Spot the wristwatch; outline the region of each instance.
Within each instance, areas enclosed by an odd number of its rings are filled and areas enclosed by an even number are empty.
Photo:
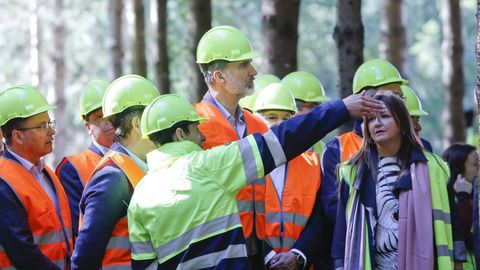
[[[303,269],[305,262],[305,260],[303,256],[297,252],[293,251],[291,252],[296,255],[296,258],[295,259],[297,264]]]

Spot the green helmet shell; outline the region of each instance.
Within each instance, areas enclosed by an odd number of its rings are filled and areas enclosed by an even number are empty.
[[[19,85],[8,88],[0,93],[0,114],[0,126],[4,125],[11,120],[17,118],[27,118],[50,110],[56,108],[56,106],[49,104],[44,96],[36,89],[31,86],[25,85]]]
[[[294,98],[290,91],[281,83],[272,83],[267,86],[259,92],[255,102],[255,111],[259,112],[266,110],[281,110],[290,111],[297,114],[297,109]]]
[[[413,116],[424,116],[429,114],[427,112],[423,110],[422,105],[419,98],[418,97],[415,93],[413,89],[406,85],[402,85],[401,88],[405,99],[405,103],[410,115]]]
[[[303,71],[296,71],[289,74],[282,79],[281,83],[285,85],[290,91],[293,95],[295,99],[306,102],[316,102],[320,103],[330,100],[325,94],[324,88],[320,82],[313,74]]]
[[[102,100],[105,92],[109,85],[109,83],[103,80],[93,80],[88,82],[83,89],[82,94],[80,100],[80,113],[82,118],[84,119],[86,115],[102,107]]]
[[[260,74],[262,75],[257,75],[254,81],[254,85],[255,91],[252,95],[246,96],[241,99],[240,98],[239,104],[241,107],[253,112],[254,110],[255,101],[259,91],[269,84],[274,83],[280,82],[280,80],[277,76],[270,74]]]
[[[158,90],[152,82],[142,76],[130,74],[132,75],[126,75],[119,78],[112,82],[108,87],[103,97],[102,103],[103,115],[105,117],[109,117],[122,112],[129,107],[141,105],[142,106],[146,106],[154,99],[160,95]]]
[[[369,87],[375,88],[385,84],[396,83],[403,85],[407,84],[407,80],[403,79],[398,71],[392,64],[385,60],[379,59],[372,59],[363,63],[357,70],[354,76],[353,83],[353,93],[355,94],[361,92],[364,88]]]
[[[162,95],[156,98],[147,106],[142,114],[141,121],[141,129],[143,138],[149,138],[147,136],[156,132],[168,129],[180,121],[202,122],[206,120],[200,117],[190,102],[183,98],[174,94],[165,94],[167,95]]]
[[[218,26],[211,29],[202,36],[197,47],[196,57],[199,64],[205,64],[216,60],[237,61],[251,59],[257,56],[257,53],[253,52],[252,47],[247,37],[238,29],[232,26],[223,25],[225,26]]]

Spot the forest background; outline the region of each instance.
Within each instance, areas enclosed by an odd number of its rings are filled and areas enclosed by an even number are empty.
[[[474,100],[477,72],[476,50],[478,1],[472,0],[277,0],[20,0],[14,1],[0,0],[0,88],[4,89],[15,84],[31,84],[44,93],[58,108],[52,115],[57,121],[54,154],[47,160],[55,165],[62,156],[72,154],[89,146],[90,139],[79,115],[79,98],[83,86],[92,79],[112,80],[120,75],[134,73],[146,76],[156,84],[162,93],[177,93],[197,103],[207,88],[199,76],[199,71],[195,64],[194,52],[199,38],[210,27],[220,25],[233,25],[245,33],[260,56],[253,61],[259,73],[273,73],[280,77],[293,70],[303,70],[315,74],[324,86],[327,96],[333,98],[345,96],[351,88],[352,74],[362,61],[378,57],[388,59],[396,64],[422,100],[423,108],[430,114],[421,118],[423,128],[421,135],[433,144],[435,152],[440,153],[452,142],[464,140],[469,133],[478,132],[475,119],[477,104]],[[343,48],[346,42],[357,47],[352,50]],[[332,132],[325,141],[338,133]]]

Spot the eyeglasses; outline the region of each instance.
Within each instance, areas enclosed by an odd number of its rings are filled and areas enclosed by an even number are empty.
[[[21,131],[25,130],[36,129],[40,129],[44,132],[45,132],[51,129],[54,130],[55,130],[56,125],[56,121],[54,120],[49,120],[51,121],[43,122],[41,125],[32,127],[19,128],[16,130],[21,130]]]

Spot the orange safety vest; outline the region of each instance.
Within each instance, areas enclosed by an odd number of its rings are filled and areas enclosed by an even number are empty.
[[[341,163],[342,163],[348,160],[356,154],[360,149],[363,143],[363,139],[359,136],[354,133],[354,131],[350,131],[343,134],[337,137],[339,141],[341,157]]]
[[[265,186],[265,178],[255,180],[252,184],[241,189],[236,198],[245,239],[251,236],[255,227],[258,239],[263,239],[265,228],[265,210],[264,206]],[[231,125],[220,111],[213,105],[207,102],[201,102],[194,105],[198,114],[209,121],[199,124],[199,128],[206,138],[203,144],[204,149],[208,149],[219,145],[223,145],[240,139]],[[247,131],[248,134],[268,132],[268,127],[262,121],[246,110],[243,110]]]
[[[102,267],[111,267],[108,269],[115,269],[114,267],[131,267],[131,254],[130,245],[128,237],[128,223],[127,216],[125,216],[117,222],[112,232],[112,234],[106,248],[102,263]],[[145,174],[131,158],[122,153],[110,150],[105,155],[99,162],[92,174],[93,174],[112,162],[118,166],[120,170],[124,172],[133,188],[135,187]],[[80,229],[82,225],[82,221],[83,213],[80,213],[79,228]]]
[[[280,199],[270,175],[267,176],[265,200],[266,224],[265,240],[277,253],[289,251],[298,239],[306,224],[312,212],[315,203],[316,195],[321,183],[321,171],[319,158],[317,153],[305,152],[292,160],[288,163],[285,177],[286,181]]]
[[[98,163],[102,157],[97,154],[89,149],[87,149],[77,154],[65,157],[57,168],[56,173],[59,178],[60,174],[60,170],[63,164],[69,161],[74,167],[79,176],[84,188]]]
[[[73,247],[72,236],[72,226],[69,206],[66,194],[59,180],[50,168],[45,165],[45,169],[53,183],[61,216],[60,218],[57,213],[56,207],[51,199],[41,186],[33,175],[17,162],[8,159],[0,158],[0,177],[8,184],[24,207],[27,218],[28,224],[32,234],[34,243],[42,253],[61,269],[68,269],[71,252]],[[0,269],[9,268],[14,268],[3,247],[0,244]]]

